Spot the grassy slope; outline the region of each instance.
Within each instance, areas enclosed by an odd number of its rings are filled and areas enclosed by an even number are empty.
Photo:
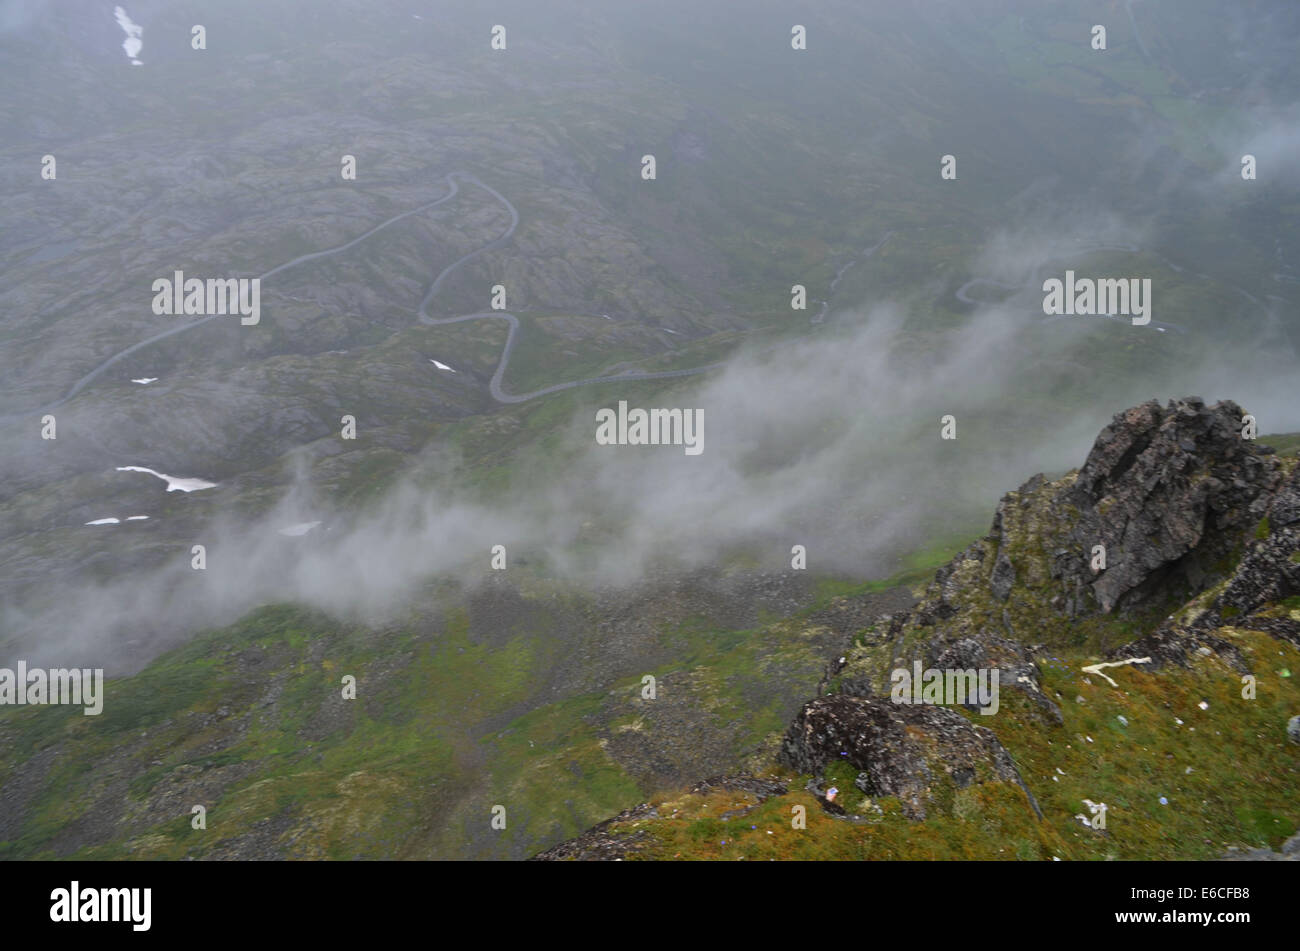
[[[788,782],[790,793],[760,803],[751,795],[714,791],[704,795],[670,792],[651,799],[660,817],[615,824],[612,834],[650,833],[638,846],[637,857],[696,859],[1131,859],[1216,858],[1230,846],[1276,848],[1300,826],[1300,763],[1284,727],[1300,707],[1300,650],[1267,634],[1225,626],[1217,632],[1240,650],[1257,680],[1254,697],[1248,697],[1241,676],[1215,657],[1197,657],[1190,668],[1147,672],[1137,665],[1107,671],[1118,687],[1081,669],[1099,660],[1088,644],[1120,644],[1143,632],[1130,621],[1102,617],[1081,637],[1041,632],[1051,646],[1040,660],[1043,690],[1063,709],[1064,724],[1048,726],[1022,694],[1004,691],[999,712],[987,717],[955,707],[972,721],[992,729],[1012,755],[1045,815],[1036,822],[1022,791],[1006,784],[938,789],[939,807],[922,824],[907,820],[892,796],[871,802],[852,786],[857,770],[834,763],[826,769],[824,785],[843,789],[839,804],[865,820],[833,819],[804,788],[809,778],[769,764],[767,772]],[[1086,828],[1076,816],[1089,814],[1084,798],[1109,805],[1105,832]],[[1285,457],[1300,454],[1300,433],[1261,438]],[[1300,620],[1300,596],[1275,604],[1267,614]],[[808,828],[792,828],[792,807],[804,806]]]
[[[0,785],[31,770],[41,778],[21,832],[0,843],[0,858],[223,857],[238,839],[272,829],[268,847],[302,858],[473,856],[517,857],[575,834],[651,791],[606,751],[611,735],[645,728],[640,676],[610,682],[603,690],[553,700],[543,692],[563,641],[548,635],[548,595],[542,591],[533,603],[532,635],[486,642],[472,638],[463,612],[452,611],[440,622],[417,616],[391,630],[370,632],[291,606],[270,606],[162,656],[138,675],[108,682],[103,715],[93,719],[70,707],[6,708],[0,715],[0,737],[10,751]],[[651,669],[686,720],[721,751],[720,767],[737,768],[782,727],[820,675],[829,647],[804,625],[786,619],[748,631],[720,631],[697,622],[657,634],[674,660]],[[918,555],[900,581],[916,582],[947,554]],[[840,593],[879,590],[890,582],[851,586],[827,581],[818,605]],[[508,808],[508,833],[489,833],[490,806],[500,803]],[[191,830],[190,809],[199,803],[208,810],[206,831]],[[357,677],[357,700],[341,700],[342,675]],[[657,740],[673,727],[650,725]],[[55,764],[42,773],[50,752]]]
[[[696,859],[1201,859],[1219,857],[1228,845],[1276,847],[1296,830],[1300,809],[1299,764],[1285,734],[1285,722],[1300,706],[1300,652],[1262,633],[1225,631],[1251,662],[1259,679],[1257,699],[1244,700],[1239,676],[1213,659],[1199,660],[1191,670],[1145,673],[1135,667],[1111,672],[1119,688],[1079,669],[1096,658],[1064,650],[1044,668],[1044,689],[1061,697],[1065,726],[1046,730],[1017,697],[1007,699],[992,718],[968,713],[971,719],[993,729],[1012,755],[1046,817],[1036,821],[1021,790],[1001,783],[949,791],[946,813],[916,824],[903,817],[894,798],[882,798],[872,807],[852,785],[855,770],[828,768],[826,781],[844,790],[839,801],[851,812],[870,817],[855,823],[827,815],[803,786],[809,777],[774,771],[790,783],[790,794],[770,799],[743,815],[721,820],[722,811],[753,805],[754,797],[716,792],[708,796],[669,794],[651,800],[667,818],[624,824],[617,831],[649,830],[653,843],[640,857]],[[1075,814],[1088,814],[1084,798],[1109,805],[1105,832],[1085,828]],[[792,806],[806,807],[807,830],[791,829]]]
[[[561,641],[546,635],[558,623],[547,605],[569,596],[540,582],[533,591],[533,634],[474,639],[463,610],[434,621],[417,615],[390,630],[369,632],[293,607],[268,607],[171,652],[137,675],[109,683],[104,713],[95,719],[65,707],[0,711],[0,738],[10,753],[0,785],[31,771],[39,775],[23,826],[0,844],[0,857],[197,857],[226,855],[237,840],[265,833],[267,849],[300,857],[520,856],[579,832],[653,792],[653,779],[610,751],[629,730],[681,746],[681,723],[703,730],[718,752],[713,771],[765,768],[792,713],[811,692],[831,649],[806,612],[747,631],[720,631],[698,622],[658,633],[673,660],[646,671],[661,681],[655,710],[640,698],[640,676],[617,678],[599,690],[555,699],[544,692]],[[1009,695],[990,725],[1012,753],[1049,818],[1041,825],[1031,822],[1020,791],[991,786],[952,793],[952,814],[915,827],[886,800],[879,823],[855,827],[809,809],[811,835],[789,833],[789,805],[816,806],[797,780],[789,797],[764,804],[725,852],[711,830],[710,801],[668,796],[684,821],[655,822],[656,855],[838,857],[1092,856],[1162,857],[1214,855],[1226,843],[1275,845],[1300,815],[1300,789],[1280,725],[1300,706],[1295,651],[1261,634],[1228,631],[1257,662],[1259,698],[1243,702],[1236,677],[1207,659],[1190,672],[1119,670],[1120,691],[1078,671],[1094,658],[1081,647],[1060,646],[1044,668],[1044,689],[1060,695],[1066,726],[1050,730],[1018,712],[1018,695]],[[817,604],[859,597],[895,584],[921,582],[969,537],[919,550],[890,583],[821,582]],[[1073,820],[1085,797],[1111,805],[1110,837],[1097,837]],[[1300,451],[1300,434],[1261,439],[1287,455]],[[508,808],[508,831],[490,832],[487,817],[496,803]],[[205,832],[190,829],[190,808],[199,803],[209,810]],[[340,699],[342,675],[358,677],[358,700]],[[693,711],[695,719],[656,721],[660,709]],[[831,778],[851,791],[851,776]]]

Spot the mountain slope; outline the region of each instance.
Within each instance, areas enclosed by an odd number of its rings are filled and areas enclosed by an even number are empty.
[[[1210,858],[1238,846],[1274,848],[1295,832],[1300,813],[1300,748],[1288,738],[1288,718],[1300,711],[1300,693],[1292,674],[1300,657],[1300,468],[1295,457],[1242,438],[1243,410],[1229,400],[1210,406],[1191,399],[1141,405],[1118,415],[1099,437],[1082,468],[1051,482],[1038,475],[1001,500],[989,534],[939,569],[914,610],[877,617],[857,634],[854,646],[829,663],[822,697],[808,702],[786,731],[780,753],[764,780],[722,779],[659,797],[542,854],[538,858]],[[991,716],[967,707],[895,703],[890,669],[912,670],[915,662],[925,669],[996,669],[1003,692]],[[806,812],[807,829],[795,827],[798,807]],[[1106,547],[1104,568],[1094,546]],[[1105,803],[1104,821],[1092,807]]]

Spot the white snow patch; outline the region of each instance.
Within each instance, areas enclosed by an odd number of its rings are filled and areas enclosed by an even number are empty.
[[[137,58],[142,48],[142,37],[143,28],[132,21],[122,6],[115,6],[114,13],[116,21],[126,34],[126,38],[122,45],[126,54],[131,60],[133,65],[142,65],[141,61]]]
[[[139,472],[152,475],[167,482],[167,491],[193,492],[215,487],[216,483],[196,478],[182,478],[164,474],[148,468],[133,466],[125,466],[123,467],[116,467],[117,471]]]

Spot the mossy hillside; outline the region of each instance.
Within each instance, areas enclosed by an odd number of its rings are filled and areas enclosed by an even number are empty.
[[[94,809],[115,813],[126,802],[112,840],[79,850],[87,858],[138,853],[133,839],[145,836],[148,854],[172,858],[210,854],[229,838],[284,813],[313,834],[292,836],[301,853],[339,856],[400,854],[440,796],[411,795],[433,778],[451,785],[465,773],[464,756],[473,745],[454,726],[480,722],[527,699],[543,643],[529,645],[516,638],[495,649],[467,640],[463,623],[448,624],[435,644],[427,632],[376,632],[340,626],[312,613],[286,607],[261,610],[229,629],[203,636],[132,677],[108,683],[104,714],[83,723],[58,708],[25,711],[5,725],[18,736],[18,748],[54,747],[68,766],[50,774],[23,837],[3,845],[10,855],[59,855],[48,851],[55,829]],[[240,767],[215,783],[188,782],[188,799],[170,804],[184,810],[185,820],[165,819],[159,797],[177,777],[233,765]],[[372,815],[397,835],[367,843],[346,838],[363,815]],[[189,835],[189,799],[210,809],[207,835]],[[347,672],[358,679],[357,700],[341,700],[341,677]],[[324,823],[322,809],[337,819]]]
[[[486,644],[470,638],[465,614],[452,609],[439,621],[418,616],[382,632],[351,626],[296,608],[273,606],[162,658],[136,677],[113,682],[100,722],[57,708],[23,711],[0,722],[19,769],[44,750],[58,753],[20,835],[2,845],[6,856],[220,856],[263,829],[271,846],[298,857],[461,854],[519,856],[577,831],[641,798],[652,779],[610,752],[626,732],[675,741],[640,694],[640,675],[614,681],[603,691],[555,701],[536,693],[557,648],[553,640],[514,633]],[[1097,656],[1065,644],[1040,657],[1044,689],[1065,712],[1065,727],[1049,730],[1016,691],[1005,691],[998,716],[971,718],[999,733],[1043,807],[1080,812],[1079,797],[1110,803],[1112,820],[1140,807],[1148,783],[1181,804],[1198,789],[1188,777],[1223,774],[1227,792],[1217,799],[1203,794],[1194,828],[1216,830],[1206,851],[1228,843],[1259,844],[1264,831],[1285,829],[1291,800],[1278,786],[1291,775],[1277,732],[1298,702],[1286,671],[1299,669],[1293,650],[1257,633],[1224,629],[1249,656],[1268,659],[1257,702],[1231,707],[1240,679],[1199,658],[1193,671],[1112,671],[1124,692],[1078,672]],[[722,631],[701,620],[665,630],[660,636],[675,660],[648,669],[660,682],[660,700],[679,700],[716,737],[723,754],[707,765],[760,769],[772,760],[780,734],[833,653],[811,613],[881,586],[825,580],[821,603],[798,615],[744,631]],[[1015,830],[1010,815],[1027,809],[1022,792],[988,786],[942,791],[934,828],[916,841],[924,854],[1005,856],[982,837],[1009,835],[1012,855],[1064,854],[1058,842]],[[1235,710],[1217,729],[1205,768],[1177,755],[1209,735],[1204,728],[1182,732],[1162,710],[1197,726],[1194,714]],[[845,855],[907,855],[905,825],[891,839],[885,809],[874,843],[842,843]],[[1264,765],[1247,776],[1215,757],[1234,743]],[[69,852],[65,844],[108,814],[115,831]],[[1187,854],[1144,833],[1115,855],[1139,857],[1142,849]],[[488,834],[489,807],[505,798],[511,818],[509,835]],[[336,700],[342,671],[355,671],[360,687],[355,708]],[[210,806],[205,837],[190,828],[188,808],[196,800]],[[1110,617],[1107,643],[1138,635],[1134,622]],[[528,596],[544,604],[556,591],[542,577],[525,585]],[[1085,838],[1073,843],[1075,858],[1088,855]],[[1137,742],[1106,747],[1101,741],[1120,736]],[[1116,735],[1121,713],[1134,729]],[[1298,610],[1284,601],[1264,613]],[[935,562],[959,543],[931,554]],[[983,815],[978,834],[968,820]]]
[[[851,785],[856,771],[838,764],[829,765],[819,785],[840,787],[836,802],[860,820],[831,817],[803,787],[813,778],[770,768],[791,790],[756,806],[755,797],[727,792],[699,796],[668,793],[650,799],[661,817],[627,823],[621,832],[648,831],[652,844],[629,857],[696,859],[939,859],[1140,860],[1217,858],[1230,846],[1277,848],[1300,824],[1300,761],[1285,734],[1286,719],[1300,708],[1300,685],[1293,675],[1300,652],[1264,634],[1225,627],[1218,632],[1243,651],[1258,679],[1256,699],[1243,699],[1241,676],[1215,658],[1197,657],[1190,668],[1147,672],[1136,666],[1110,672],[1118,687],[1079,669],[1096,658],[1065,649],[1041,665],[1045,689],[1063,705],[1064,725],[1046,729],[1023,696],[1004,691],[1000,711],[991,717],[956,708],[972,721],[992,729],[1011,754],[1045,816],[1038,822],[1020,788],[998,782],[936,791],[940,807],[920,823],[907,820],[893,797],[869,799]],[[1108,805],[1105,831],[1085,827],[1076,815],[1092,816],[1083,799]],[[792,806],[806,808],[807,830],[791,829]],[[724,820],[720,814],[740,808],[751,810]]]
[[[103,715],[89,718],[65,706],[2,711],[0,733],[12,753],[0,783],[36,770],[36,789],[18,833],[0,844],[0,854],[12,858],[193,858],[259,854],[307,858],[460,856],[518,858],[577,832],[644,795],[655,774],[619,737],[631,732],[670,748],[689,727],[719,755],[718,768],[738,769],[773,754],[780,730],[820,677],[834,638],[809,617],[842,599],[871,596],[889,582],[852,585],[826,579],[810,607],[791,618],[769,620],[750,630],[728,631],[699,618],[656,633],[661,662],[612,680],[597,691],[555,697],[549,685],[565,653],[598,642],[597,630],[569,631],[573,616],[595,616],[585,596],[522,567],[511,574],[531,610],[529,624],[497,626],[490,637],[476,633],[453,585],[434,586],[428,593],[445,607],[437,617],[413,609],[406,618],[376,630],[289,605],[265,606],[228,628],[207,632],[131,676],[108,682]],[[507,832],[490,829],[490,809],[499,803],[507,806]],[[206,806],[207,830],[191,829],[191,806]],[[658,678],[659,700],[642,699],[642,677]],[[357,678],[357,700],[341,699],[343,675]],[[687,748],[679,769],[703,768]],[[946,552],[934,552],[930,571]]]

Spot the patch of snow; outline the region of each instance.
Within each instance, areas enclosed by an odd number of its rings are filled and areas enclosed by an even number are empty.
[[[215,487],[218,484],[195,478],[180,478],[161,473],[151,469],[137,466],[122,466],[116,467],[117,471],[141,472],[152,475],[167,482],[167,492],[180,491],[188,493]]]
[[[137,58],[142,48],[142,37],[143,28],[132,21],[122,6],[116,6],[114,10],[115,20],[127,36],[122,45],[127,56],[131,59],[132,65],[142,65],[141,61]]]

